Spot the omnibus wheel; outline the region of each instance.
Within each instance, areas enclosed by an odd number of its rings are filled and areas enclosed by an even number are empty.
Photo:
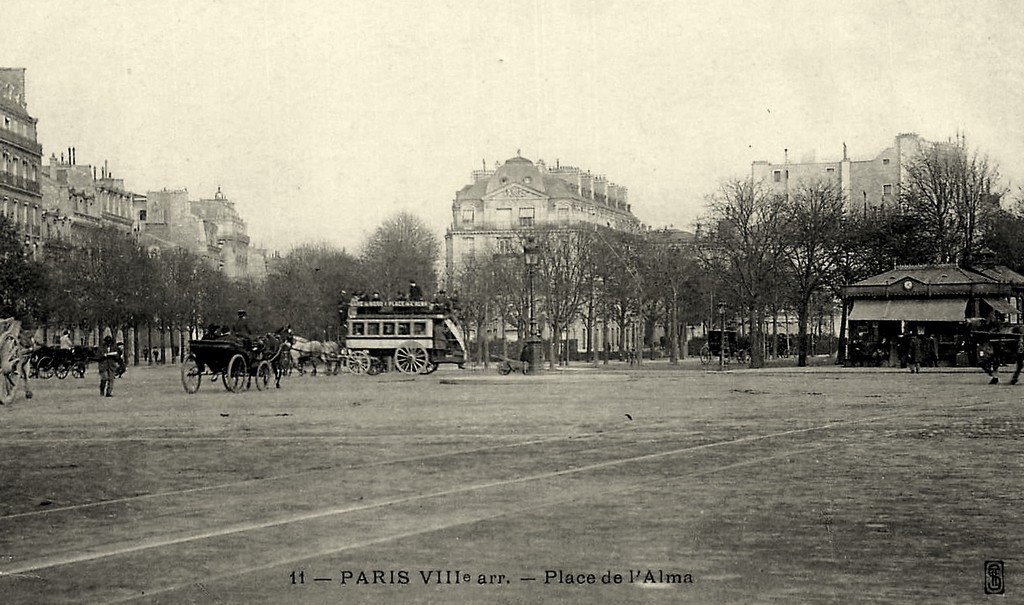
[[[202,373],[194,357],[190,354],[183,363],[181,369],[181,379],[184,390],[190,394],[194,394],[199,390],[201,385]]]
[[[364,351],[358,351],[350,353],[347,366],[352,373],[357,374],[369,374],[371,369],[372,363],[369,354]]]
[[[65,379],[68,375],[71,368],[70,364],[66,363],[60,363],[56,368],[54,372],[55,376],[60,379]]]
[[[395,350],[394,357],[395,367],[400,371],[407,374],[422,374],[430,362],[429,355],[425,349],[414,343],[409,344],[404,344]]]

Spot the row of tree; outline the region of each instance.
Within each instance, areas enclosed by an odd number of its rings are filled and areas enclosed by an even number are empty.
[[[319,339],[337,337],[339,326],[338,306],[344,292],[380,292],[387,296],[406,291],[409,280],[416,280],[429,291],[436,287],[435,268],[441,247],[435,235],[416,217],[404,212],[386,220],[366,239],[358,256],[327,244],[306,244],[272,260],[265,281],[232,281],[205,259],[183,249],[164,250],[152,255],[131,237],[113,229],[93,229],[81,236],[73,247],[47,246],[40,262],[31,259],[10,221],[0,216],[0,316],[16,316],[53,330],[75,327],[97,333],[107,327],[124,333],[157,330],[161,344],[169,332],[194,335],[208,324],[232,324],[237,309],[246,309],[256,327],[268,331],[290,325],[296,333]]]

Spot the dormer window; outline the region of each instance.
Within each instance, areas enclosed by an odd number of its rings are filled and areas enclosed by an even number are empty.
[[[472,226],[474,223],[475,213],[473,209],[462,210],[462,221],[461,221],[464,226]]]
[[[529,184],[532,182],[532,178],[529,176],[525,176],[523,180],[524,184]]]
[[[883,165],[889,165],[890,163],[890,159],[888,158],[884,158],[882,161]]]

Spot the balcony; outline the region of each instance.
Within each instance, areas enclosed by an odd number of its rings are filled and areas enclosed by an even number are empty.
[[[4,172],[0,172],[0,184],[15,188],[29,193],[40,194],[40,186],[38,182],[29,180],[23,177]]]
[[[20,135],[10,130],[0,128],[0,140],[4,141],[32,154],[41,159],[42,151],[42,145],[31,139]]]

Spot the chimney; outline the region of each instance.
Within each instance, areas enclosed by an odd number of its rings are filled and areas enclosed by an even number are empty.
[[[71,151],[71,161],[72,165],[76,165],[76,148],[72,146]]]
[[[96,168],[94,165],[92,168],[93,175],[93,179],[95,182],[96,178]]]

